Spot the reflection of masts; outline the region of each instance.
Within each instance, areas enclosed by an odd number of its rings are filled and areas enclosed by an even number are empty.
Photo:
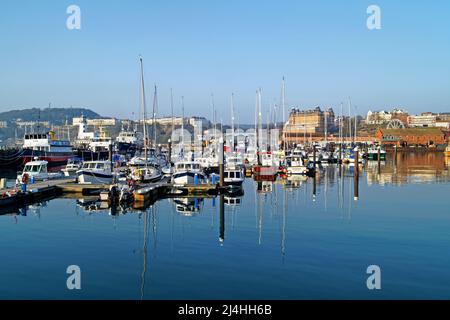
[[[224,233],[225,229],[224,216],[224,195],[220,195],[220,230],[219,239],[220,243],[223,243],[224,241]]]
[[[258,197],[258,228],[259,232],[258,243],[260,246],[262,242],[262,231],[263,215],[261,201],[261,197]]]
[[[141,300],[143,300],[144,296],[145,283],[147,267],[147,254],[148,234],[148,217],[149,213],[147,210],[144,215],[144,236],[143,255],[144,261],[143,266],[143,270],[141,274]]]
[[[284,192],[283,202],[283,206],[282,225],[282,229],[281,248],[281,253],[283,258],[283,262],[284,262],[285,250],[286,232],[286,228],[287,210],[287,192]]]
[[[154,254],[156,254],[157,236],[157,209],[156,204],[152,206],[152,228],[154,249]]]

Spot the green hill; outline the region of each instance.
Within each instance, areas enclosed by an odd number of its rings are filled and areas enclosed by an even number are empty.
[[[38,121],[39,119],[42,121],[48,121],[56,125],[61,125],[65,123],[66,119],[71,123],[73,117],[78,117],[83,115],[87,118],[93,119],[100,118],[100,115],[96,113],[91,110],[84,108],[45,108],[41,109],[37,108],[30,108],[32,109],[13,110],[0,113],[0,121],[6,121],[11,122],[20,119],[23,121]]]

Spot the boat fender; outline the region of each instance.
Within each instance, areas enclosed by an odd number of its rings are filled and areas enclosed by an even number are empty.
[[[29,175],[26,173],[22,175],[22,182],[23,184],[27,184],[28,183]]]

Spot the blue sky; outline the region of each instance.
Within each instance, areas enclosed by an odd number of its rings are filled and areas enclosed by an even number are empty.
[[[286,99],[288,106],[310,107],[317,106],[337,108],[350,95],[359,113],[365,114],[370,109],[386,109],[401,106],[413,113],[450,111],[450,1],[343,1],[327,0],[309,1],[220,0],[198,1],[144,1],[56,0],[24,1],[2,1],[0,11],[0,112],[15,107],[47,106],[50,101],[54,107],[71,106],[86,106],[103,115],[130,118],[139,111],[139,53],[144,57],[148,102],[150,108],[153,83],[158,85],[160,114],[170,114],[169,101],[171,87],[174,92],[175,112],[181,114],[180,95],[184,95],[186,114],[210,116],[210,94],[214,93],[219,116],[226,122],[230,121],[230,96],[233,91],[239,122],[253,122],[256,88],[262,87],[264,109],[268,110],[270,104],[279,103],[282,76],[286,76]],[[382,30],[369,31],[366,26],[367,8],[371,3],[381,7]],[[81,30],[67,30],[66,25],[66,9],[71,3],[81,7]]]

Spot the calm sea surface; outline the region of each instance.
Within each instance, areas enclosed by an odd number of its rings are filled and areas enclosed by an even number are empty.
[[[213,199],[165,199],[144,210],[99,208],[96,204],[81,204],[75,199],[56,199],[0,216],[0,299],[291,299],[403,299],[416,298],[450,299],[450,166],[441,154],[399,154],[395,163],[391,156],[379,169],[376,162],[366,163],[356,185],[352,167],[331,165],[322,168],[318,179],[282,180],[258,183],[249,178],[245,181],[243,197],[225,198],[223,220],[220,214],[220,197]],[[68,290],[66,267],[77,264],[81,270],[81,290]],[[368,265],[378,265],[381,269],[381,290],[367,290]]]

